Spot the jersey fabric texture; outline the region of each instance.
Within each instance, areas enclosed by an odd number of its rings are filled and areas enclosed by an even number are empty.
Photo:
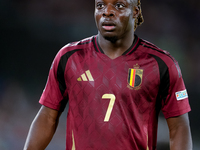
[[[177,91],[181,94],[187,94],[179,66],[176,60],[167,52],[160,49],[151,43],[139,38],[135,35],[134,41],[131,47],[122,55],[112,60],[104,54],[98,43],[97,35],[78,42],[71,43],[62,48],[56,56],[52,64],[46,86],[39,102],[45,106],[59,111],[63,111],[67,103],[69,103],[69,108],[67,118],[66,150],[155,150],[157,141],[157,133],[158,115],[161,109],[166,118],[178,116],[190,111],[190,107],[187,96],[183,96],[180,101],[177,97]]]

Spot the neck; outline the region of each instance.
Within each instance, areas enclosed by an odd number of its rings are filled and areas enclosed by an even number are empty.
[[[103,51],[109,58],[114,59],[120,56],[130,47],[131,47],[132,44],[134,40],[134,34],[130,34],[130,35],[123,38],[118,39],[114,38],[112,39],[114,40],[109,40],[105,38],[99,33],[98,34],[98,41],[99,45]]]

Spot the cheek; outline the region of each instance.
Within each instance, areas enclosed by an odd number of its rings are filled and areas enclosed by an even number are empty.
[[[119,14],[119,18],[122,20],[128,20],[132,18],[132,12],[130,11],[126,11],[126,12]]]
[[[96,12],[94,13],[94,17],[97,25],[99,22],[101,17],[99,16],[101,16],[100,13]]]
[[[126,17],[128,17],[132,16],[132,11],[130,9],[121,14],[122,15]]]
[[[126,9],[126,10],[120,13],[118,13],[118,16],[121,17],[131,17],[132,15],[132,11],[130,9]]]
[[[124,13],[119,15],[119,21],[122,22],[120,23],[124,25],[124,27],[128,26],[128,23],[129,25],[132,21],[132,15],[131,11],[127,11],[129,12],[124,12]]]

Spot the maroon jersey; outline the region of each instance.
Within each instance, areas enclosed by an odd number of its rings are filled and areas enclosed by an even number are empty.
[[[180,70],[177,62],[169,53],[160,49],[154,45],[135,36],[135,39],[131,47],[122,55],[114,59],[110,59],[107,55],[104,54],[97,41],[97,35],[78,42],[68,44],[59,51],[55,58],[50,71],[48,81],[40,100],[40,104],[62,112],[67,102],[69,102],[69,107],[67,119],[67,129],[66,150],[156,150],[158,115],[161,109],[166,118],[177,116],[181,115],[190,111],[187,94]]]

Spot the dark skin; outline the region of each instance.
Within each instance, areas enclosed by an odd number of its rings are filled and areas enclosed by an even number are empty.
[[[114,59],[121,56],[131,45],[134,39],[134,25],[135,19],[138,15],[139,9],[136,4],[137,4],[137,0],[95,0],[95,14],[94,12],[97,27],[99,31],[98,34],[98,41],[101,47],[104,52],[109,58]],[[24,148],[24,150],[44,150],[50,142],[56,130],[59,120],[60,115],[61,113],[57,111],[44,106],[43,105],[34,120],[30,128]],[[167,119],[167,123],[169,128],[170,140],[170,150],[192,150],[192,141],[189,122],[188,114],[187,113],[180,116],[175,117]]]
[[[42,106],[32,123],[28,134],[26,142],[24,148],[24,150],[43,150],[47,147],[51,140],[52,139],[57,127],[59,120],[60,115],[61,113],[57,111],[44,106]]]
[[[139,11],[138,7],[133,5],[133,1],[129,0],[112,0],[108,1],[96,0],[95,3],[95,18],[97,27],[99,32],[98,33],[98,41],[100,45],[100,46],[106,55],[112,59],[114,59],[120,56],[131,46],[134,39],[134,21],[138,16]],[[113,28],[108,28],[108,27],[112,27]]]
[[[171,118],[168,118],[167,121],[168,126],[170,135],[170,150],[192,150],[192,141],[190,127],[189,122],[188,113],[184,114],[183,115]]]

